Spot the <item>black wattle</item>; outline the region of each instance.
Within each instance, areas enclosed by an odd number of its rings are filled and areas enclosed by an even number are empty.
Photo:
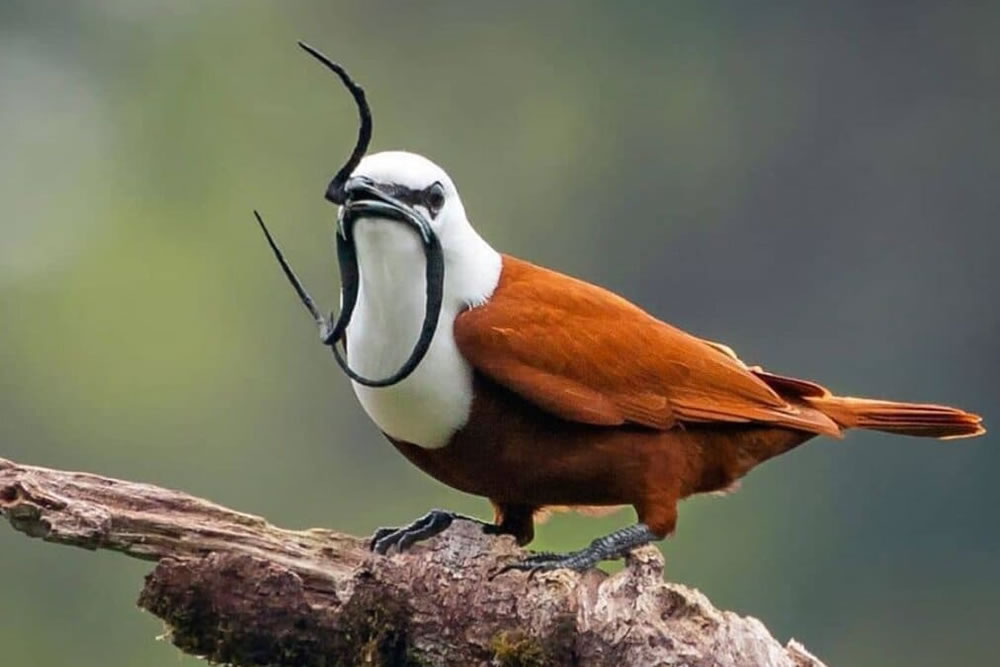
[[[343,338],[357,302],[359,277],[358,263],[352,228],[356,217],[348,216],[344,221],[344,235],[337,234],[337,248],[341,274],[342,296],[342,307],[336,322],[323,342],[329,345],[338,364],[349,378],[360,384],[370,387],[387,387],[398,383],[407,378],[417,367],[428,351],[437,327],[443,302],[444,273],[445,269],[442,249],[438,238],[428,225],[421,230],[426,263],[426,298],[424,318],[419,336],[410,355],[400,368],[391,376],[378,380],[364,377],[350,368],[346,359],[336,344]]]
[[[341,310],[335,323],[330,329],[328,335],[324,337],[323,343],[334,347],[343,337],[356,305],[359,289],[359,272],[356,251],[353,240],[347,240],[337,233],[336,238],[336,246],[341,278],[341,287],[342,301]]]

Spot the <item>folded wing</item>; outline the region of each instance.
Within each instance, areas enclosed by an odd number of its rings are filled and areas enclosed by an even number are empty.
[[[570,421],[609,426],[631,423],[666,430],[684,422],[761,423],[841,436],[836,422],[806,405],[790,403],[742,363],[726,346],[701,340],[663,322],[607,290],[505,255],[500,282],[488,303],[464,312],[455,320],[454,335],[461,353],[479,372],[550,413]]]

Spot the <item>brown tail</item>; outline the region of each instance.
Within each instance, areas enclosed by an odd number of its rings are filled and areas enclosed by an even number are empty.
[[[843,427],[869,429],[904,435],[945,439],[954,439],[978,436],[986,432],[980,416],[955,408],[939,405],[898,402],[826,395],[822,396],[807,396],[803,398]]]
[[[750,367],[752,372],[783,396],[792,396],[809,404],[833,420],[842,428],[859,428],[920,437],[931,437],[943,439],[954,439],[978,436],[986,432],[980,416],[955,408],[932,404],[921,404],[836,396],[823,386],[804,380],[782,376],[765,371],[759,367]]]

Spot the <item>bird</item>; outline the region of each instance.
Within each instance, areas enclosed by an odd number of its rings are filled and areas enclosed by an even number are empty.
[[[729,490],[754,467],[821,435],[841,439],[850,428],[943,439],[974,437],[986,433],[981,416],[947,406],[840,396],[815,382],[778,374],[744,363],[730,347],[684,332],[607,289],[498,251],[474,228],[453,179],[430,159],[404,150],[365,154],[371,134],[371,116],[364,94],[342,68],[311,47],[299,44],[341,77],[357,101],[363,126],[353,155],[330,183],[326,198],[340,206],[338,240],[345,279],[341,321],[334,325],[322,318],[288,266],[259,215],[258,219],[283,268],[319,324],[325,344],[345,343],[346,361],[337,353],[363,410],[399,453],[430,476],[455,489],[489,499],[495,513],[492,523],[435,508],[406,526],[377,529],[370,546],[378,554],[404,550],[447,529],[456,520],[475,521],[488,533],[513,536],[520,546],[532,542],[536,517],[549,508],[634,508],[638,521],[568,553],[537,552],[506,564],[502,571],[584,570],[674,533],[679,501],[692,495]]]

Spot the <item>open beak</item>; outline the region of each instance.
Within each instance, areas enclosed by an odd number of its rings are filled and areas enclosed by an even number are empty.
[[[420,235],[425,246],[431,243],[433,233],[429,220],[416,209],[378,189],[370,179],[363,177],[352,177],[344,184],[343,191],[346,198],[338,218],[338,231],[345,240],[350,239],[354,221],[362,217],[375,217],[392,219],[412,226]],[[331,201],[330,193],[328,189],[327,199]]]

